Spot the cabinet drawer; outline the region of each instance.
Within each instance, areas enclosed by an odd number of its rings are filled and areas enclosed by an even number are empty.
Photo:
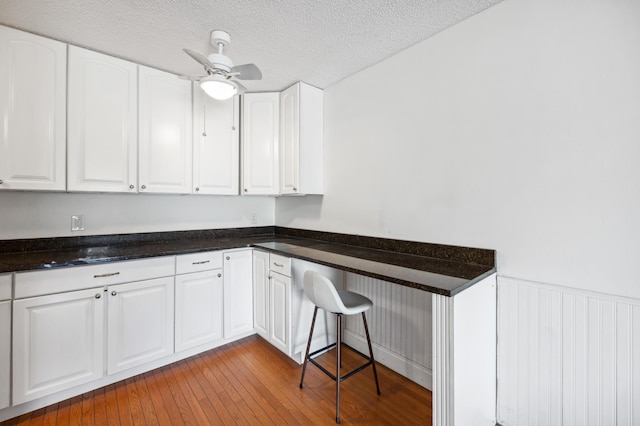
[[[174,256],[168,256],[139,260],[107,263],[96,265],[71,267],[42,271],[36,271],[16,273],[15,280],[15,299],[76,290],[81,289],[149,279],[175,275],[175,263]]]
[[[271,253],[269,256],[269,268],[270,270],[281,274],[287,276],[291,276],[291,258]]]
[[[176,256],[176,274],[181,274],[204,271],[206,270],[221,269],[223,265],[222,251],[212,251]]]
[[[0,276],[0,301],[4,300],[8,300],[11,299],[11,274],[3,274],[1,275]]]

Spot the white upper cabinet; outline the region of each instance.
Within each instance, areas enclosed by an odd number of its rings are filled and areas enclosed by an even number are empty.
[[[280,194],[323,194],[323,92],[319,89],[302,82],[298,82],[281,93],[280,135]]]
[[[65,179],[66,111],[66,44],[6,27],[0,25],[0,189],[15,190],[49,190],[64,191],[66,187]]]
[[[242,194],[247,195],[277,195],[279,191],[278,176],[278,156],[280,93],[248,93],[243,96],[242,166]]]
[[[194,98],[193,161],[193,194],[237,195],[239,191],[239,100],[237,96],[225,101],[216,100],[206,95],[200,88],[198,84],[194,84],[193,89]]]
[[[192,121],[191,82],[179,79],[175,75],[143,66],[139,67],[139,193],[192,193]]]
[[[68,82],[68,137],[67,190],[72,191],[137,192],[137,65],[117,58],[69,45]]]

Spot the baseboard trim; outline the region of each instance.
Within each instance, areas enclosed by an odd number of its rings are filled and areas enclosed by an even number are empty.
[[[385,348],[372,343],[375,361],[387,367],[414,382],[427,389],[432,390],[433,377],[431,369],[416,363],[404,357]],[[367,343],[365,338],[347,329],[344,332],[343,338],[344,342],[363,353],[368,355],[368,350]]]

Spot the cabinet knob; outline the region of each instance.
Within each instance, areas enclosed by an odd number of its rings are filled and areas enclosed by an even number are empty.
[[[249,191],[245,188],[244,187],[244,192],[248,192]]]
[[[146,185],[142,185],[141,188],[143,190],[147,189],[146,188]]]
[[[117,293],[115,290],[111,292],[112,297],[113,296],[116,296],[117,294]]]
[[[227,255],[226,260],[230,260],[230,257],[228,256]]]
[[[98,299],[102,298],[101,297],[101,295],[102,294],[99,293],[95,294],[95,298]]]
[[[129,189],[134,189],[134,185],[130,184],[132,185],[129,185]]]
[[[217,276],[219,278],[223,275],[220,273],[218,273]]]
[[[295,187],[293,187],[293,191],[297,191],[297,188]]]
[[[197,193],[199,191],[199,187],[196,187],[195,190]]]
[[[3,180],[1,178],[0,181],[0,185],[3,184]]]

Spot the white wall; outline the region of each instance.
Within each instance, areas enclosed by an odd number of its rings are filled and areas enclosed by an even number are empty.
[[[208,229],[274,225],[274,197],[204,196],[178,195],[95,194],[44,193],[29,192],[0,192],[0,239],[29,238],[147,232]],[[71,215],[85,215],[85,231],[70,232]],[[252,213],[256,213],[256,224],[251,223]]]
[[[498,254],[498,419],[503,425],[595,424],[637,425],[640,418],[640,243],[640,2],[635,0],[507,0],[387,60],[329,87],[325,92],[325,197],[281,198],[276,201],[277,225],[496,249]]]
[[[276,201],[276,219],[278,225],[497,249],[500,275],[639,298],[640,210],[640,1],[507,0],[389,59],[333,85],[325,90],[325,197],[281,198]]]

